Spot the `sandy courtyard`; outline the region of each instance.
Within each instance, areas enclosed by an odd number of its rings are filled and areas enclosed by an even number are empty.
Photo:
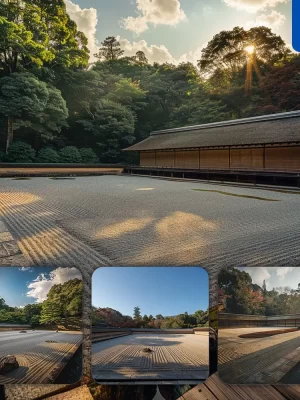
[[[95,380],[102,381],[108,381],[112,380],[116,381],[129,380],[135,381],[160,380],[191,380],[200,381],[206,379],[208,375],[209,354],[208,349],[208,334],[197,335],[193,334],[135,334],[92,344],[92,373]],[[149,354],[142,352],[145,347],[150,348],[153,352]]]
[[[48,380],[56,369],[65,365],[67,361],[74,353],[82,341],[82,332],[68,332],[42,331],[36,331],[28,330],[27,333],[21,333],[19,331],[0,332],[0,358],[9,354],[15,355],[20,366],[19,368],[0,377],[0,384],[21,383],[33,384],[50,383]],[[51,343],[46,341],[54,341],[58,343]]]
[[[284,193],[254,188],[233,187],[196,182],[180,182],[125,176],[80,177],[72,179],[53,180],[46,178],[34,178],[27,180],[1,179],[0,192],[0,216],[15,239],[29,263],[35,265],[67,266],[73,265],[89,271],[102,265],[152,265],[194,265],[219,269],[226,266],[246,265],[251,266],[300,265],[300,223],[300,194],[291,192]],[[6,253],[0,249],[1,266],[10,261],[2,258]],[[226,192],[226,195],[214,191]]]

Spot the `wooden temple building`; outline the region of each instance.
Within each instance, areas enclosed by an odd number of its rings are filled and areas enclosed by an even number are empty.
[[[236,171],[240,170],[261,171],[300,171],[300,111],[289,112],[255,117],[186,127],[152,132],[150,137],[124,150],[139,152],[140,156],[140,166],[145,167],[184,170],[219,170]]]

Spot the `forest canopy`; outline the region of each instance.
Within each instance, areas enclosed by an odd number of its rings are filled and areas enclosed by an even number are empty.
[[[38,327],[57,328],[59,325],[69,329],[78,329],[81,324],[82,314],[82,281],[76,278],[77,279],[70,280],[62,284],[57,284],[51,287],[47,296],[47,299],[41,303],[28,304],[22,308],[18,307],[12,307],[6,304],[5,300],[0,297],[0,323],[13,324],[23,324],[38,328]]]
[[[138,306],[134,308],[132,316],[127,316],[117,311],[110,308],[102,308],[92,307],[92,322],[94,326],[128,328],[166,329],[178,329],[187,328],[204,327],[208,326],[208,311],[199,310],[192,314],[187,312],[173,316],[163,316],[161,313],[155,316],[146,314],[142,315],[140,307]]]
[[[265,280],[261,287],[253,282],[249,273],[235,268],[228,268],[221,271],[218,282],[219,288],[219,311],[226,313],[254,315],[263,315],[267,316],[278,315],[283,315],[300,313],[300,282],[297,289],[292,289],[289,287],[280,287],[267,290]]]
[[[0,0],[0,161],[94,163],[133,163],[137,161],[136,155],[125,153],[121,150],[149,136],[151,131],[188,125],[206,123],[300,109],[300,83],[299,77],[300,57],[290,51],[280,36],[263,26],[246,30],[240,27],[216,34],[204,49],[197,66],[188,62],[177,65],[150,63],[141,50],[131,57],[126,56],[116,37],[112,36],[105,39],[96,55],[96,62],[89,66],[88,40],[67,14],[64,0],[49,2],[45,0]],[[247,75],[247,67],[250,57],[253,64],[251,79]],[[251,55],[247,50],[252,47]]]

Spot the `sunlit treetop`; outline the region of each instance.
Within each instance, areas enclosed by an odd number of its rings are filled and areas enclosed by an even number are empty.
[[[88,66],[89,54],[87,38],[83,33],[78,31],[76,23],[70,19],[66,11],[66,6],[63,0],[55,0],[51,1],[45,0],[0,0],[0,61],[1,69],[4,74],[15,72],[19,70],[46,65],[51,66],[62,65],[71,68],[80,68]]]
[[[230,31],[223,31],[214,36],[212,40],[208,44],[202,51],[202,57],[198,64],[203,73],[212,74],[219,70],[237,71],[246,64],[248,55],[255,53],[257,58],[265,63],[273,63],[287,56],[290,51],[281,37],[275,34],[267,27],[262,26],[253,28],[247,31],[240,27],[236,27]]]

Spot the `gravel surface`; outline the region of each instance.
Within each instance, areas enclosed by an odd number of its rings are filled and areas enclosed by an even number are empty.
[[[2,178],[0,192],[0,209],[4,220],[18,239],[22,250],[34,264],[68,265],[72,264],[80,266],[88,263],[91,268],[103,265],[197,265],[220,268],[225,265],[300,265],[300,247],[296,246],[300,238],[300,194],[275,192],[258,189],[244,188],[188,182],[166,181],[140,177],[120,176],[101,176],[58,181],[42,178],[20,181]],[[243,197],[233,197],[214,192],[199,192],[192,189],[218,190],[240,195],[250,195],[278,201],[273,202]]]
[[[10,372],[0,376],[0,384],[24,383],[31,384],[44,382],[48,384],[52,374],[57,368],[61,368],[73,354],[82,340],[82,334],[78,332],[68,332],[42,331],[36,331],[28,330],[25,334],[18,331],[8,332],[0,332],[0,358],[10,354],[15,356],[19,364],[19,368]],[[51,343],[46,341],[54,341],[58,343]]]
[[[92,368],[93,376],[96,380],[112,380],[121,381],[125,379],[130,379],[134,381],[141,380],[195,380],[199,381],[204,380],[208,377],[209,351],[209,346],[208,335],[180,334],[135,334],[93,344]],[[143,352],[144,347],[150,348],[152,352],[148,354]]]

